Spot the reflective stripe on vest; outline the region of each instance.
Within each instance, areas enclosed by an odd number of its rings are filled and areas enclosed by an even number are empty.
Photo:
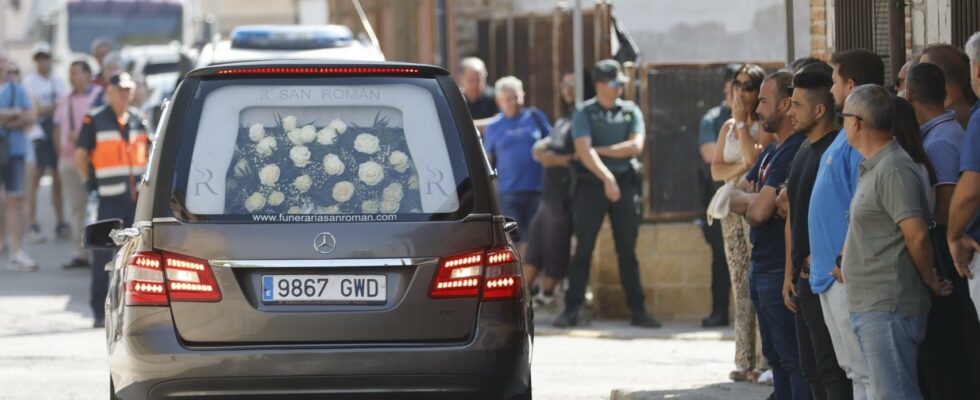
[[[135,177],[142,175],[146,168],[148,156],[148,140],[145,132],[133,130],[129,134],[129,142],[125,141],[118,130],[103,130],[96,133],[96,144],[90,155],[98,187],[98,191],[101,196],[112,196],[124,194],[126,190],[126,182],[135,187]]]

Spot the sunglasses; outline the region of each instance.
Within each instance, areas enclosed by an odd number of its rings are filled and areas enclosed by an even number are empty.
[[[841,119],[844,119],[848,117],[852,117],[858,120],[859,121],[863,121],[862,117],[858,115],[850,113],[839,112],[838,114],[837,112],[837,117]]]
[[[732,81],[732,87],[737,89],[739,88],[743,90],[750,91],[754,91],[758,89],[758,86],[752,81],[742,81],[737,79]]]

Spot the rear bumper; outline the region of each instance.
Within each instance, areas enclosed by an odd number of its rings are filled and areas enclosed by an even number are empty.
[[[140,308],[128,310],[127,325],[109,340],[110,371],[119,399],[220,398],[234,399],[307,398],[323,399],[336,398],[477,398],[500,399],[520,398],[529,389],[531,341],[524,316],[515,304],[499,303],[482,303],[480,314],[507,317],[500,320],[481,318],[473,336],[466,343],[450,344],[347,345],[191,347],[179,342],[168,308]]]

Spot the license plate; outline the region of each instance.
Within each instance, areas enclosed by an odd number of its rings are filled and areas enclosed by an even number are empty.
[[[385,275],[263,275],[262,280],[262,299],[264,303],[303,303],[326,304],[385,304],[387,293]]]

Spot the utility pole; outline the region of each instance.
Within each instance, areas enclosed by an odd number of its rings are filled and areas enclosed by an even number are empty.
[[[795,50],[795,38],[794,15],[794,0],[785,0],[786,26],[787,36],[786,34],[787,46],[787,66],[796,59]]]
[[[584,102],[584,72],[583,59],[584,55],[583,46],[583,30],[582,21],[581,0],[575,0],[573,12],[573,45],[574,71],[576,82],[576,104]]]

